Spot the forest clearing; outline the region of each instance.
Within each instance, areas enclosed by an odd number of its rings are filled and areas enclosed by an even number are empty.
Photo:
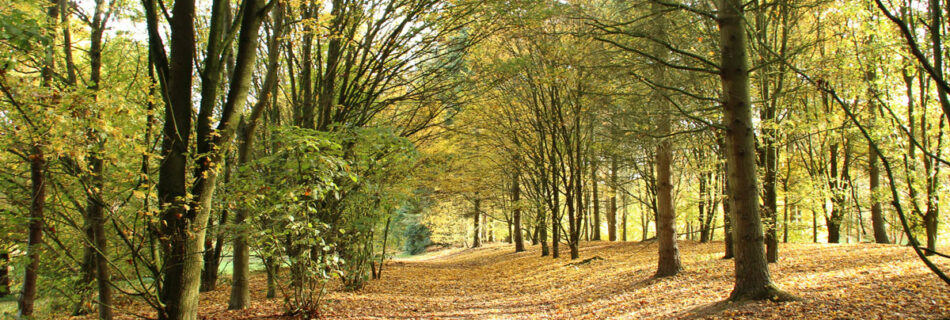
[[[784,257],[772,266],[779,285],[799,294],[804,300],[790,303],[759,302],[728,309],[709,308],[729,296],[732,261],[722,259],[721,243],[703,244],[685,240],[681,245],[686,271],[674,278],[653,279],[655,242],[639,243],[590,242],[581,247],[581,258],[603,257],[586,264],[573,266],[568,258],[553,262],[539,257],[539,246],[529,246],[525,252],[514,253],[510,244],[493,244],[480,248],[458,248],[442,250],[389,262],[382,278],[357,292],[340,291],[338,285],[327,294],[322,316],[332,319],[672,319],[680,318],[731,319],[944,319],[950,316],[950,294],[928,270],[920,265],[908,249],[900,246],[856,244],[835,246],[819,244],[790,244]],[[218,296],[227,294],[228,286],[201,295],[205,308],[198,313],[201,319],[277,319],[283,315],[279,301],[264,299],[265,287],[263,273],[252,274],[251,291],[255,302],[246,310],[229,310]],[[950,266],[950,261],[944,260],[942,266]]]
[[[75,318],[185,320],[243,318],[526,318],[712,318],[945,319],[950,317],[950,142],[950,0],[0,0],[0,316],[18,319]]]

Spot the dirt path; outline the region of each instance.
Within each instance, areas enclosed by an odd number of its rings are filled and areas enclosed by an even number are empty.
[[[360,292],[337,292],[330,295],[326,317],[331,318],[384,318],[401,319],[458,318],[501,319],[524,318],[615,318],[630,319],[691,317],[691,311],[723,300],[731,291],[732,261],[719,259],[721,244],[680,243],[685,270],[680,276],[657,280],[651,278],[655,265],[655,244],[598,242],[584,245],[580,258],[598,256],[605,259],[574,267],[565,257],[556,261],[538,256],[539,247],[531,247],[528,252],[514,254],[508,245],[496,245],[485,248],[461,250],[426,260],[398,261],[388,264],[382,280],[373,282]],[[780,286],[806,299],[802,302],[779,304],[767,302],[748,305],[712,315],[713,318],[944,318],[950,315],[950,289],[926,271],[909,250],[901,246],[859,245],[823,245],[797,244],[784,247],[782,260],[771,267]],[[943,260],[942,265],[950,267],[950,261]]]

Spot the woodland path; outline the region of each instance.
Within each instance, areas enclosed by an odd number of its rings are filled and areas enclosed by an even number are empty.
[[[592,242],[582,245],[581,259],[597,256],[605,259],[578,266],[570,265],[571,261],[563,257],[555,261],[548,257],[539,257],[539,246],[530,246],[527,252],[514,253],[510,245],[490,245],[484,248],[448,250],[420,258],[394,261],[388,264],[381,281],[373,282],[358,293],[336,292],[331,295],[327,317],[332,318],[394,318],[399,319],[462,318],[507,319],[516,318],[597,319],[690,318],[692,311],[725,299],[731,291],[733,264],[731,260],[720,260],[722,243],[703,244],[686,241],[680,243],[685,270],[680,276],[657,280],[651,278],[656,262],[656,244]],[[793,244],[783,247],[783,258],[772,267],[774,277],[780,286],[803,297],[806,301],[782,304],[767,302],[751,304],[707,316],[715,318],[943,318],[950,316],[950,290],[924,268],[909,249],[901,246],[864,244],[836,245]],[[950,260],[942,259],[941,264],[950,267]]]
[[[651,319],[694,318],[693,311],[725,299],[732,289],[733,261],[721,259],[723,242],[703,244],[692,241],[679,241],[684,271],[674,278],[651,279],[656,266],[656,243],[584,242],[580,251],[581,259],[597,256],[604,258],[576,267],[564,256],[555,261],[539,255],[540,246],[529,246],[526,252],[514,253],[511,244],[493,244],[474,249],[449,249],[387,262],[382,279],[369,282],[364,289],[354,292],[330,290],[322,313],[326,319]],[[703,318],[741,319],[950,319],[950,289],[924,267],[909,248],[897,245],[859,244],[783,244],[779,262],[769,266],[778,286],[801,297],[804,301],[778,304],[766,301],[744,305],[707,315]],[[201,297],[200,319],[280,319],[282,314],[281,299],[264,299],[265,283],[263,274],[255,273],[251,281],[252,305],[248,310],[227,311],[227,296],[231,287],[225,284]],[[937,258],[936,262],[945,268],[950,267],[950,259]]]

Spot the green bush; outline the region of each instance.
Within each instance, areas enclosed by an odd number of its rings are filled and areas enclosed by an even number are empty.
[[[431,231],[425,225],[419,224],[415,224],[408,226],[404,234],[405,238],[404,250],[410,254],[415,255],[423,252],[427,246],[432,243],[430,239]]]

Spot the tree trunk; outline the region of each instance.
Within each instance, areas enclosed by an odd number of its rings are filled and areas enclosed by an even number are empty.
[[[699,188],[698,215],[700,238],[700,242],[704,243],[708,241],[707,237],[708,237],[707,229],[704,227],[706,208],[705,209],[706,203],[707,181],[705,173],[699,173]]]
[[[627,194],[623,192],[622,197],[622,217],[621,221],[622,231],[622,241],[626,242],[628,240],[627,235],[627,223],[628,207]]]
[[[593,206],[593,218],[591,223],[592,235],[592,240],[600,242],[601,238],[600,199],[598,191],[597,168],[597,161],[591,161],[591,174],[592,194],[590,200]]]
[[[37,280],[39,264],[43,242],[44,212],[46,193],[46,160],[40,145],[34,145],[30,151],[31,197],[31,204],[29,212],[28,241],[26,252],[28,261],[24,273],[24,279],[22,283],[21,294],[18,301],[18,318],[32,318],[37,290]]]
[[[872,225],[875,242],[880,243],[889,243],[884,219],[882,206],[876,195],[877,191],[880,186],[880,174],[878,164],[878,156],[873,148],[869,148],[869,165],[870,187],[870,192],[872,201],[871,210]]]
[[[480,199],[474,199],[474,209],[473,224],[474,222],[473,242],[472,247],[477,248],[481,246],[480,235]]]
[[[734,234],[732,226],[732,211],[730,203],[731,203],[729,187],[729,183],[727,179],[724,179],[723,187],[724,199],[722,204],[723,210],[724,234],[724,254],[723,259],[730,259],[734,258]],[[722,148],[723,152],[725,152],[725,148]]]
[[[617,213],[618,209],[617,204],[617,195],[618,183],[617,178],[618,162],[616,154],[611,156],[610,179],[610,183],[611,193],[609,197],[609,204],[607,215],[608,239],[610,241],[617,241]]]
[[[264,263],[265,261],[266,275],[266,281],[267,285],[266,298],[270,299],[276,297],[277,286],[276,282],[276,278],[279,272],[280,265],[276,257],[266,257]]]
[[[658,262],[655,277],[666,277],[678,274],[682,268],[676,239],[675,223],[676,217],[672,193],[673,188],[672,179],[672,164],[673,160],[672,143],[668,136],[672,131],[671,107],[665,96],[657,89],[653,94],[652,101],[658,108],[659,114],[657,133],[661,138],[657,146],[655,158],[656,172],[657,216]],[[654,24],[657,39],[667,40],[666,30],[667,22],[663,14],[658,14]],[[653,71],[655,81],[664,84],[666,78],[665,69],[661,64],[655,64]],[[668,49],[656,46],[655,53],[662,62],[666,60]],[[654,11],[660,11],[659,5],[655,5]]]
[[[515,244],[515,252],[520,252],[525,251],[524,242],[521,227],[521,214],[522,210],[520,204],[521,197],[520,178],[520,171],[516,171],[512,189],[512,200],[515,207],[513,214],[513,240]]]
[[[724,123],[726,127],[726,149],[729,186],[729,199],[732,203],[730,214],[734,217],[733,233],[735,237],[735,286],[729,299],[734,301],[770,299],[774,298],[785,299],[790,297],[778,289],[771,280],[765,255],[763,230],[759,211],[754,142],[755,141],[749,92],[749,72],[743,14],[743,4],[741,0],[720,0],[719,13],[721,56],[721,75],[724,103]]]
[[[873,234],[876,243],[889,243],[886,227],[883,215],[883,210],[882,205],[878,198],[877,193],[880,186],[880,172],[878,155],[875,148],[869,142],[868,149],[868,163],[869,185],[869,191],[871,202],[871,215]],[[869,99],[869,129],[875,127],[876,117],[880,109],[874,99]],[[875,67],[869,68],[867,75],[869,86],[869,96],[874,93],[873,84],[877,78]]]
[[[261,93],[256,104],[254,105],[241,133],[241,144],[238,151],[238,167],[244,166],[250,159],[250,153],[254,145],[256,130],[260,118],[271,103],[271,97],[276,95],[278,76],[279,49],[281,31],[283,24],[283,10],[278,9],[272,11],[272,31],[268,44],[268,52],[266,72]],[[246,308],[250,301],[249,284],[249,246],[246,232],[238,232],[234,237],[233,242],[232,283],[229,301],[229,310]],[[257,15],[245,17],[244,23],[253,23],[252,29],[256,33],[266,12],[262,12]],[[236,226],[242,226],[248,215],[246,208],[240,207],[235,211],[234,222]],[[256,0],[250,0],[257,4],[250,10],[261,10],[263,2]],[[268,295],[270,296],[271,288],[268,282]],[[241,55],[239,51],[239,62]]]
[[[163,132],[162,159],[159,170],[158,197],[162,212],[160,228],[156,238],[161,239],[164,259],[163,282],[159,296],[165,305],[157,316],[161,319],[176,320],[181,319],[192,320],[196,318],[197,308],[197,293],[186,292],[187,273],[184,268],[186,257],[186,240],[188,236],[184,219],[186,191],[186,156],[191,133],[192,91],[192,80],[195,43],[193,16],[195,10],[193,1],[176,1],[172,9],[173,18],[170,22],[171,35],[170,42],[171,52],[166,70],[162,69],[164,50],[158,41],[156,4],[150,0],[150,5],[146,5],[150,34],[150,49],[156,57],[159,80],[163,79],[163,72],[167,72],[167,83],[161,91],[166,102],[165,117]]]
[[[546,218],[545,211],[539,208],[538,211],[539,220],[537,228],[538,228],[538,232],[537,238],[540,243],[541,247],[541,256],[549,256],[550,252],[547,241]]]
[[[552,154],[551,159],[551,171],[552,175],[551,186],[551,196],[553,204],[551,211],[551,218],[552,232],[551,237],[552,241],[551,252],[552,258],[556,259],[559,258],[559,244],[560,222],[561,216],[559,215],[560,205],[560,197],[557,185],[557,170],[554,164],[556,163]]]

